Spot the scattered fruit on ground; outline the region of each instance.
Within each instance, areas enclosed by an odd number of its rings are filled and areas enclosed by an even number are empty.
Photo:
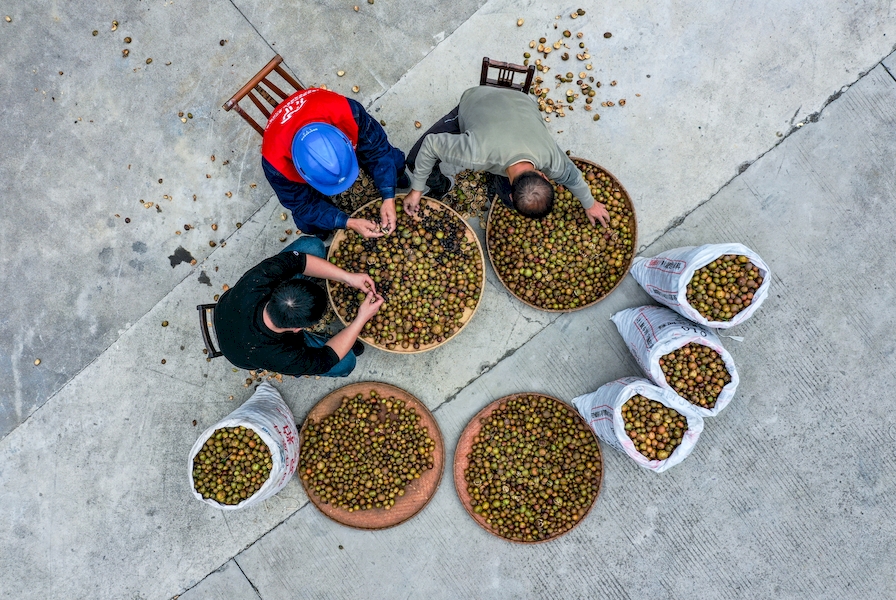
[[[746,255],[723,255],[696,271],[687,287],[687,299],[691,306],[709,321],[730,321],[741,311],[751,304],[755,291],[764,283],[759,268],[754,265]]]
[[[301,452],[299,472],[308,489],[323,502],[350,512],[375,508],[389,510],[404,493],[407,485],[427,470],[433,468],[435,443],[412,405],[393,397],[382,397],[372,392],[344,398],[335,412],[317,422],[309,421],[305,427]]]
[[[475,437],[467,458],[469,462],[464,474],[472,510],[498,535],[516,541],[538,541],[547,539],[568,531],[587,513],[599,492],[601,476],[601,459],[599,445],[587,424],[566,405],[554,399],[535,395],[520,395],[507,400],[488,416],[480,420],[481,428]]]
[[[635,395],[622,406],[621,411],[627,435],[631,438],[637,450],[650,460],[666,460],[680,443],[687,428],[687,422],[686,418],[673,409],[666,406],[659,402],[640,395]]]
[[[707,346],[691,341],[685,346],[660,358],[659,363],[668,383],[674,391],[691,403],[704,408],[711,409],[715,406],[716,401],[724,386],[731,381],[731,377],[720,354]]]
[[[212,499],[222,504],[235,505],[252,496],[265,482],[269,477],[273,464],[270,450],[253,429],[240,426],[240,427],[217,429],[205,443],[193,460],[193,476],[195,489],[203,498]]]

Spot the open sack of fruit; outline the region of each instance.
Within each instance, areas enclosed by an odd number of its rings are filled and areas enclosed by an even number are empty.
[[[217,508],[225,510],[234,510],[257,504],[271,497],[284,487],[297,469],[299,450],[298,437],[294,417],[278,391],[269,382],[263,382],[251,398],[225,418],[203,432],[191,449],[188,469],[191,488],[196,498]]]
[[[635,258],[631,269],[632,277],[655,299],[696,323],[715,328],[730,328],[743,322],[755,312],[767,296],[771,279],[769,267],[757,254],[742,244],[726,243],[671,249],[652,258]]]
[[[594,392],[576,398],[571,401],[599,438],[630,457],[641,467],[659,473],[677,465],[687,457],[695,446],[704,427],[703,419],[692,406],[670,390],[658,387],[645,379],[636,377],[626,377],[606,384]]]
[[[694,410],[702,417],[715,416],[724,409],[734,396],[739,380],[733,359],[722,345],[719,337],[707,327],[695,324],[669,309],[655,306],[643,306],[618,312],[611,319],[616,325],[627,346],[641,367],[656,384],[677,394],[693,406]]]

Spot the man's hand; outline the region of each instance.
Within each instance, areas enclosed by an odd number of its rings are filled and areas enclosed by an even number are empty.
[[[397,221],[395,200],[393,197],[388,199],[384,199],[381,208],[380,213],[382,225],[382,231],[387,235],[392,233],[395,229]]]
[[[356,320],[366,323],[378,312],[384,301],[383,297],[372,292],[368,292],[366,297],[359,307]]]
[[[404,197],[403,203],[404,211],[411,216],[416,216],[419,209],[420,200],[422,196],[422,192],[416,190],[412,190]]]
[[[587,216],[592,225],[596,225],[596,221],[599,221],[603,227],[609,227],[609,214],[604,204],[597,202],[590,208],[585,210]]]
[[[350,287],[357,289],[365,293],[371,292],[376,293],[375,283],[369,275],[365,273],[346,273],[343,282]]]
[[[377,238],[383,235],[378,225],[372,221],[365,219],[349,218],[346,225],[346,228],[357,232],[365,238]]]

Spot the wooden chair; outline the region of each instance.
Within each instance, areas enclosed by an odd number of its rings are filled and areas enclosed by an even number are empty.
[[[225,111],[234,110],[250,124],[259,134],[264,135],[264,128],[238,104],[246,95],[264,116],[266,121],[271,116],[271,110],[293,93],[284,91],[268,78],[274,71],[297,91],[305,89],[303,85],[286,71],[280,64],[283,60],[281,55],[277,55],[230,99],[223,106]],[[255,92],[269,104],[271,109],[267,108],[263,102],[252,92]],[[280,99],[275,99],[275,95]]]
[[[204,304],[202,305],[197,305],[197,310],[199,311],[200,327],[207,355],[207,360],[218,357],[224,354],[215,348],[209,328],[213,320],[215,304]]]
[[[481,85],[500,87],[506,87],[518,90],[528,95],[533,80],[535,69],[534,65],[525,66],[491,60],[487,57],[483,57],[480,84]],[[516,74],[526,74],[525,83],[513,83]],[[497,69],[497,78],[489,78],[489,69]]]

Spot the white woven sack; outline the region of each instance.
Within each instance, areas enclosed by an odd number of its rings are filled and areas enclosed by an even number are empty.
[[[637,377],[625,377],[606,384],[594,392],[575,398],[572,402],[600,439],[630,457],[640,466],[651,471],[660,473],[680,463],[690,454],[697,442],[704,427],[703,418],[695,411],[693,406],[671,391],[656,386],[646,379]],[[635,448],[634,443],[627,434],[622,414],[622,406],[635,395],[640,395],[660,403],[679,412],[687,420],[687,428],[681,442],[666,460],[650,460]]]
[[[739,377],[732,357],[722,345],[719,337],[709,328],[690,321],[670,309],[654,306],[644,306],[618,312],[611,318],[630,351],[642,369],[657,386],[676,392],[668,383],[659,364],[659,358],[692,342],[708,346],[720,354],[732,380],[724,386],[712,409],[703,408],[689,403],[700,416],[705,417],[715,416],[725,408],[734,396],[739,381]]]
[[[769,267],[757,254],[747,247],[738,243],[724,243],[722,244],[708,244],[697,247],[685,247],[669,250],[651,258],[634,257],[631,269],[631,274],[647,293],[656,300],[696,323],[713,328],[724,329],[736,326],[749,318],[759,307],[767,297],[771,279]],[[734,254],[747,256],[758,269],[764,281],[754,293],[751,304],[735,315],[731,321],[709,321],[688,303],[687,296],[687,286],[696,271],[724,255]]]
[[[299,449],[297,429],[293,415],[277,389],[268,382],[263,382],[245,403],[219,422],[205,430],[193,445],[188,463],[188,469],[190,488],[195,498],[217,508],[224,510],[235,510],[258,504],[273,496],[284,487],[295,472],[298,465]],[[273,464],[269,478],[252,496],[235,505],[225,505],[211,499],[204,498],[196,491],[192,472],[193,460],[205,443],[218,429],[243,426],[256,432],[271,452]]]

